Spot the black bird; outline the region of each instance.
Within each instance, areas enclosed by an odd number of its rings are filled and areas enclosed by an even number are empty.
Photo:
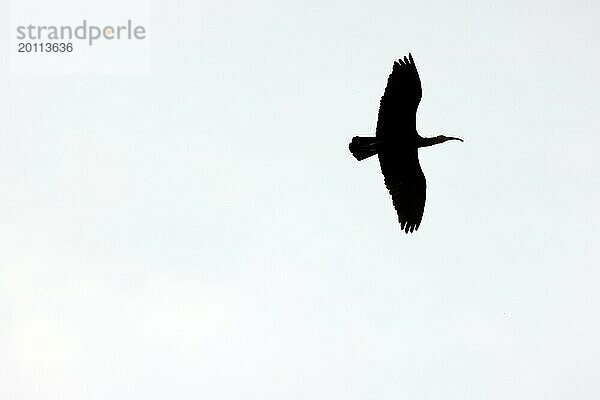
[[[418,149],[453,140],[463,140],[455,137],[439,136],[428,138],[421,137],[416,129],[416,112],[422,96],[421,82],[412,56],[409,52],[409,56],[399,60],[394,63],[392,72],[389,76],[387,86],[381,99],[375,137],[354,137],[349,145],[349,149],[354,157],[359,161],[378,154],[380,164],[386,187],[391,195],[401,228],[407,233],[419,229],[423,214],[426,196],[426,180],[418,160]]]

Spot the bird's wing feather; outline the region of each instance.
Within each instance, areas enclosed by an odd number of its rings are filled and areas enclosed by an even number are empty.
[[[424,174],[420,166],[418,158],[418,151],[416,148],[408,151],[401,151],[389,149],[382,149],[379,153],[379,159],[386,187],[392,197],[393,205],[397,213],[399,222],[403,230],[407,233],[418,229],[421,222],[424,210],[426,195],[426,182]]]
[[[394,63],[392,72],[389,76],[386,88],[380,102],[376,132],[377,136],[392,134],[395,135],[413,135],[416,131],[416,112],[422,96],[422,92],[421,83],[418,72],[411,54],[409,56],[399,60]]]

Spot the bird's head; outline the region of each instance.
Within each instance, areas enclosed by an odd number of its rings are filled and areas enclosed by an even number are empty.
[[[446,136],[442,135],[437,135],[439,136],[432,137],[420,138],[418,143],[418,147],[426,147],[435,145],[448,141],[453,140],[457,140],[463,142],[463,140],[459,138],[455,137]]]
[[[436,138],[439,144],[440,143],[441,143],[452,140],[457,140],[463,142],[463,139],[455,137],[440,135],[439,134]]]

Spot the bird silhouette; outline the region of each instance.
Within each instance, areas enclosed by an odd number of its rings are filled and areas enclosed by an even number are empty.
[[[418,149],[453,140],[464,141],[460,138],[441,135],[428,138],[420,136],[416,129],[416,112],[422,96],[421,81],[411,53],[395,62],[380,103],[375,137],[365,137],[355,136],[349,145],[349,150],[356,159],[360,161],[377,154],[378,156],[386,187],[391,195],[401,228],[406,233],[416,231],[421,224],[426,198],[426,180],[418,159]]]

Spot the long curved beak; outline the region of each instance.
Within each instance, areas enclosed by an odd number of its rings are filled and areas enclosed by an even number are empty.
[[[464,142],[463,139],[455,137],[447,137],[448,140],[457,140],[463,142]]]

